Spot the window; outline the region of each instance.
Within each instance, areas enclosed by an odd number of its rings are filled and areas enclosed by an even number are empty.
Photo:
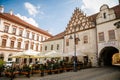
[[[25,50],[28,50],[28,43],[26,43],[25,46]]]
[[[31,45],[31,49],[33,50],[34,46],[33,42]]]
[[[8,58],[8,61],[12,61],[12,58]],[[12,65],[12,62],[9,62],[7,63]],[[12,54],[8,55],[11,56],[12,56]]]
[[[11,41],[11,45],[10,48],[14,48],[14,41]]]
[[[19,31],[19,36],[22,36],[23,30],[21,28]]]
[[[38,43],[36,46],[36,51],[38,51]]]
[[[39,35],[37,35],[37,41],[39,41]]]
[[[51,45],[51,50],[53,50],[53,45]]]
[[[16,29],[17,28],[13,27],[12,34],[16,35],[14,34],[16,34]]]
[[[43,41],[43,36],[41,36],[41,41]]]
[[[21,47],[21,42],[18,42],[18,44],[17,48],[20,49]]]
[[[4,32],[8,33],[9,29],[9,26],[7,25],[5,25]]]
[[[104,32],[100,32],[102,33],[99,33],[99,41],[104,41]]]
[[[31,33],[27,32],[26,35],[27,38],[29,38],[29,34]]]
[[[6,39],[2,39],[2,47],[6,47]]]
[[[75,43],[77,46],[79,39],[79,38],[75,38]]]
[[[110,30],[109,32],[108,30],[109,36],[109,40],[115,40],[115,31],[114,30]]]
[[[59,44],[57,44],[57,50],[59,50]]]
[[[40,50],[42,53],[42,45],[40,45]]]
[[[66,46],[69,46],[69,39],[66,39]]]
[[[47,50],[47,46],[45,46],[45,52]]]
[[[88,43],[88,36],[87,35],[83,37],[84,42],[85,44]]]
[[[35,35],[36,34],[32,33],[32,39],[34,40]]]
[[[104,20],[106,17],[106,13],[103,13]]]

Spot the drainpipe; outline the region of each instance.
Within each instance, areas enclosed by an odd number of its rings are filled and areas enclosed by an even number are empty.
[[[98,51],[98,45],[97,32],[97,25],[95,21],[95,27],[96,39],[96,53],[97,65],[96,67],[99,67],[99,63],[98,65],[99,62]]]

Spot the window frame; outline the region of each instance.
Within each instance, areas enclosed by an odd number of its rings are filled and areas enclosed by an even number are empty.
[[[108,32],[109,40],[115,40],[116,39],[115,34],[115,30],[109,30]]]
[[[98,34],[99,42],[101,42],[105,41],[105,39],[104,32],[99,32]]]

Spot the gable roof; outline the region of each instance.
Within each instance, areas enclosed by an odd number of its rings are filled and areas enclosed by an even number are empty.
[[[27,28],[29,28],[36,31],[41,33],[50,37],[52,37],[52,35],[48,33],[48,32],[41,29],[26,22],[21,19],[13,14],[12,15],[8,13],[0,13],[0,17],[8,20],[14,22]]]
[[[51,38],[46,39],[48,40],[42,41],[44,42],[56,40],[60,39],[64,39],[65,32],[62,32],[56,35]]]

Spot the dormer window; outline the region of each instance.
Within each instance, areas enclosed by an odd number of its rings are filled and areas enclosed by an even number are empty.
[[[106,18],[106,13],[103,13],[103,16],[105,20]]]

